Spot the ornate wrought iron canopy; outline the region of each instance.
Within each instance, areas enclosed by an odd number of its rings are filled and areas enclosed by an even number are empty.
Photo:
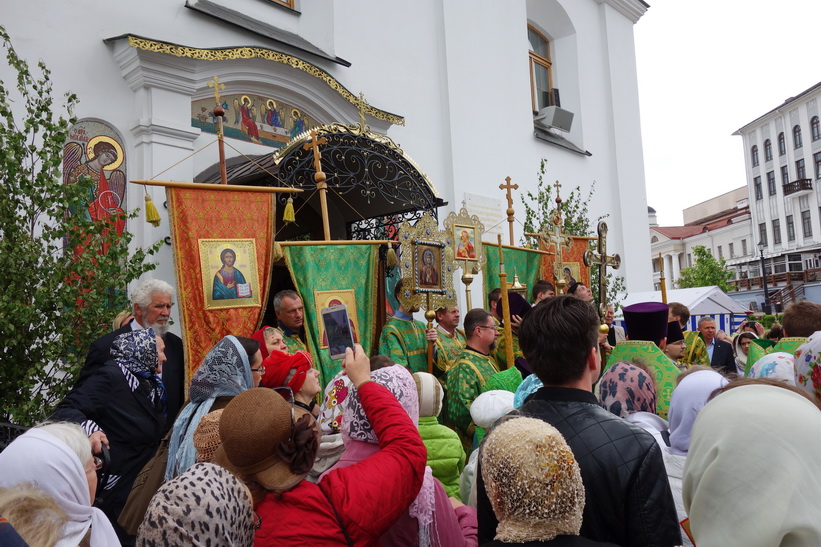
[[[318,135],[328,140],[320,149],[322,170],[327,176],[329,213],[332,237],[336,239],[395,239],[396,230],[403,221],[418,218],[427,211],[437,218],[437,208],[444,204],[427,177],[409,157],[387,136],[374,133],[360,124],[351,126],[335,123],[317,129]],[[304,132],[273,155],[264,155],[249,159],[236,157],[226,163],[229,184],[288,186],[303,189],[305,193],[293,195],[297,222],[283,227],[281,218],[277,219],[277,240],[299,238],[322,239],[320,208],[316,187],[312,151],[302,148],[311,136]],[[219,168],[217,164],[197,176],[195,182],[219,182]],[[288,196],[282,194],[278,197],[283,205]]]

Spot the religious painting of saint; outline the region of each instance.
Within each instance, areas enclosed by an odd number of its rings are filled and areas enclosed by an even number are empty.
[[[416,258],[415,262],[416,270],[417,289],[426,290],[439,291],[443,288],[442,284],[443,246],[444,245],[432,242],[416,242],[414,245],[416,253]]]
[[[63,149],[63,175],[65,184],[75,184],[83,177],[87,177],[94,183],[83,205],[71,212],[89,221],[108,221],[113,223],[117,235],[122,235],[125,226],[126,192],[125,157],[120,136],[113,127],[103,121],[86,119],[77,122],[69,131],[69,138]]]
[[[205,309],[216,309],[260,306],[255,239],[199,239],[199,246],[205,304]]]
[[[472,226],[454,224],[453,229],[453,239],[456,243],[455,260],[467,260],[476,261],[475,242],[476,227]]]
[[[338,289],[336,290],[314,291],[315,314],[320,343],[320,348],[324,349],[328,348],[328,337],[325,331],[325,326],[321,314],[322,309],[328,307],[343,304],[347,306],[349,321],[349,327],[353,335],[353,339],[355,343],[359,343],[358,317],[354,289]]]
[[[566,283],[568,288],[571,283],[581,280],[580,271],[580,264],[577,262],[564,262],[563,265],[562,276]]]

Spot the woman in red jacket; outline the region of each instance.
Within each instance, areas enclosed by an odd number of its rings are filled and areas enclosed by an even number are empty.
[[[255,388],[236,396],[224,410],[220,423],[221,446],[214,459],[243,478],[254,493],[255,510],[260,519],[254,545],[378,545],[379,537],[405,512],[420,490],[425,472],[426,450],[416,428],[407,414],[388,390],[370,380],[369,359],[358,344],[354,350],[348,349],[343,366],[359,393],[361,402],[379,439],[380,451],[354,465],[329,473],[319,485],[304,480],[314,461],[318,444],[318,428],[312,416],[269,389]]]

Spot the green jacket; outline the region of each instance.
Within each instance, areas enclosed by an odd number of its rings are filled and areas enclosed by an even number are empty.
[[[420,435],[427,449],[427,465],[431,467],[433,476],[441,482],[449,496],[461,499],[460,490],[460,476],[465,464],[466,456],[458,435],[451,429],[438,423],[437,417],[420,417],[418,427]]]

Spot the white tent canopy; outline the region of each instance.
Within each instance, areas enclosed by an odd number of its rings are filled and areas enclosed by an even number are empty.
[[[751,310],[745,308],[726,294],[717,286],[667,290],[667,302],[678,302],[687,306],[692,316],[728,314],[748,314]],[[617,299],[623,307],[636,303],[652,301],[662,302],[660,290],[659,291],[645,292],[630,293],[625,296],[622,292]]]

